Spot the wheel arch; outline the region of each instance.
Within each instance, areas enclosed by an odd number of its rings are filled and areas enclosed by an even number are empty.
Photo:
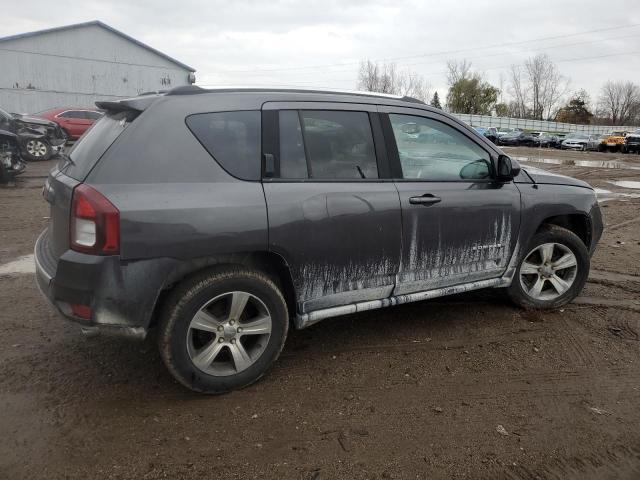
[[[208,272],[215,273],[231,267],[245,267],[264,273],[277,285],[285,299],[291,320],[296,316],[296,310],[295,289],[289,267],[283,257],[271,251],[256,251],[250,252],[222,255],[189,261],[181,262],[168,276],[156,300],[149,323],[150,327],[157,324],[159,317],[169,295],[178,285],[195,276]]]
[[[591,223],[589,215],[581,213],[572,213],[568,214],[564,214],[547,217],[540,224],[536,231],[537,232],[546,225],[555,225],[566,229],[577,235],[582,241],[588,250],[590,250],[592,240],[591,227]]]

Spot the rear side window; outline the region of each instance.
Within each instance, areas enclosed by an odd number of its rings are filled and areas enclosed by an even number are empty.
[[[101,118],[102,116],[102,114],[98,112],[89,111],[85,111],[84,114],[85,114],[85,118],[92,120],[97,120]]]
[[[369,117],[366,112],[343,111],[280,111],[280,177],[288,179],[330,179],[343,180],[374,179],[378,178],[378,172],[373,137]]]
[[[68,154],[72,162],[67,162],[63,172],[74,179],[82,181],[100,158],[130,123],[131,115],[124,112],[106,115],[94,124],[72,148]]]
[[[67,111],[58,115],[58,117],[65,118],[83,118],[83,115],[80,113],[82,112],[72,111]]]
[[[186,120],[187,126],[209,153],[227,172],[236,177],[245,180],[259,180],[261,175],[261,115],[259,111],[233,111],[190,115]]]

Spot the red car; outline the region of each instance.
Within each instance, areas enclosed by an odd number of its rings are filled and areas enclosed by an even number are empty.
[[[66,134],[69,140],[77,140],[94,122],[102,117],[102,113],[96,109],[74,108],[57,108],[49,110],[33,115],[50,120],[59,124]]]

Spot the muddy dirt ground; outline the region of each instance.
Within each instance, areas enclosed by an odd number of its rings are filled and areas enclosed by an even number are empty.
[[[640,190],[610,183],[614,180],[640,181],[640,156],[522,149],[507,149],[512,156],[536,161],[532,165],[582,178],[600,189],[607,228],[593,260],[591,277],[582,296],[559,312],[527,312],[511,306],[498,291],[486,291],[327,320],[308,329],[291,334],[281,358],[268,376],[250,388],[219,397],[198,396],[183,389],[165,372],[152,337],[143,343],[82,336],[77,327],[59,319],[39,295],[31,273],[4,273],[0,279],[0,479],[104,478],[111,479],[281,478],[286,479],[381,478],[640,479],[640,197]],[[52,164],[30,164],[28,174],[14,185],[0,188],[0,267],[31,252],[36,235],[45,227],[48,210],[40,194],[44,176]]]

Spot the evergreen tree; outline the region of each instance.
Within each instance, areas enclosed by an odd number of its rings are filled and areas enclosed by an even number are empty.
[[[435,108],[442,109],[439,98],[438,92],[436,91],[433,96],[432,100],[431,101],[431,106]]]

